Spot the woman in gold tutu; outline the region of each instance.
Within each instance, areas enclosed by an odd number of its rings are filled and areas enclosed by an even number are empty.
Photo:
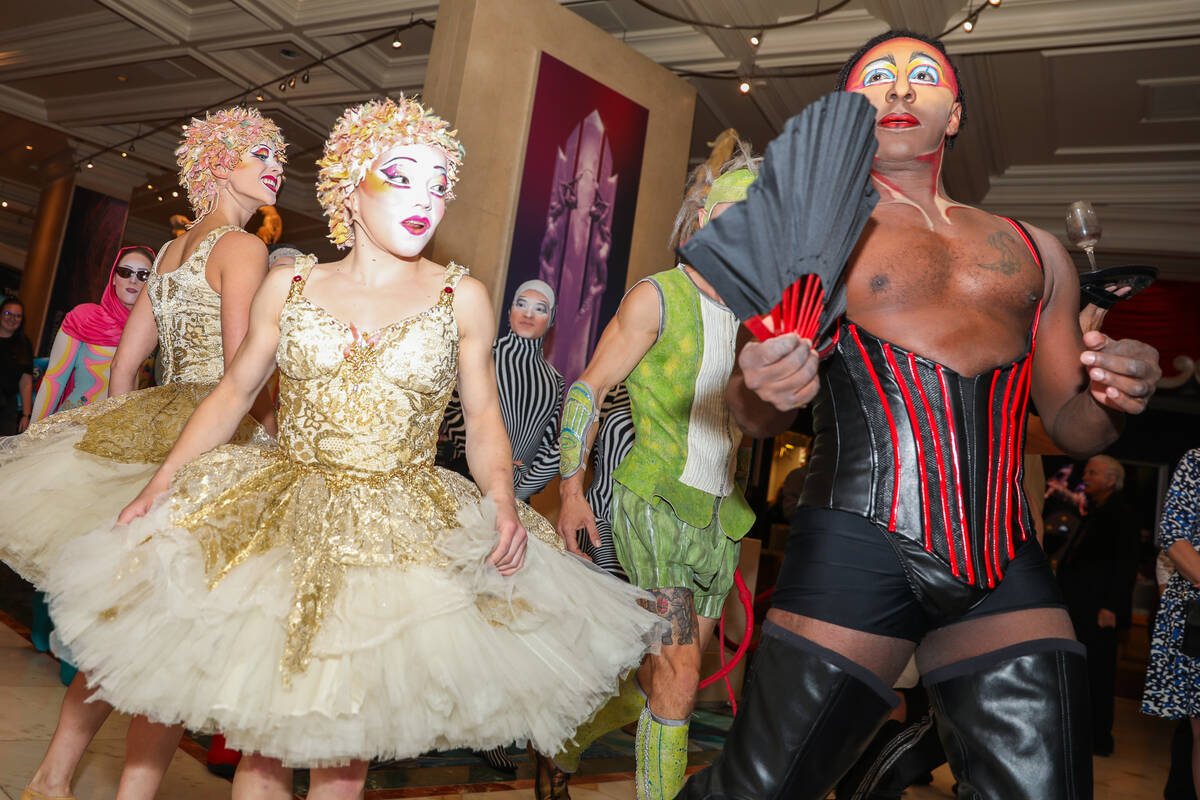
[[[551,524],[514,500],[509,446],[499,409],[491,352],[495,320],[486,288],[458,265],[438,266],[420,255],[445,211],[464,151],[447,124],[410,99],[372,101],[348,111],[336,124],[321,161],[318,191],[335,244],[353,249],[340,261],[318,265],[311,255],[268,275],[254,302],[247,338],[220,384],[199,407],[156,475],[111,529],[96,530],[70,549],[52,571],[49,596],[60,633],[105,700],[122,709],[198,730],[220,730],[244,755],[234,781],[234,798],[290,798],[292,765],[313,767],[309,799],[358,797],[370,757],[403,757],[450,747],[486,748],[527,739],[551,753],[616,690],[618,678],[657,640],[659,618],[636,604],[645,595],[561,550]],[[223,446],[276,364],[280,372],[279,441]],[[466,419],[467,457],[477,485],[433,464],[439,422],[457,379]]]
[[[23,435],[0,440],[0,496],[21,498],[0,520],[0,558],[40,589],[45,589],[47,569],[85,533],[112,520],[156,471],[194,409],[217,382],[247,332],[251,301],[266,272],[266,249],[261,240],[241,229],[260,205],[273,203],[281,181],[284,143],[278,128],[253,109],[231,108],[192,121],[176,154],[181,168],[180,182],[186,188],[196,219],[189,231],[161,248],[146,286],[132,309],[112,363],[108,399],[54,415],[31,426]],[[82,753],[112,708],[90,699],[87,680],[82,672],[70,684],[50,746],[22,800],[69,797],[71,780]],[[122,792],[136,794],[140,785],[152,795],[173,749],[173,745],[127,773]],[[165,385],[134,392],[137,369],[159,343]],[[238,418],[233,437],[248,441],[255,429],[252,419]],[[146,735],[141,726],[133,726],[130,737]]]

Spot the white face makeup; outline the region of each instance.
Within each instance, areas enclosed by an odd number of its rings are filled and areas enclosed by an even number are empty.
[[[113,277],[113,285],[117,298],[122,304],[131,309],[146,284],[152,265],[150,259],[144,254],[137,251],[124,253],[114,270]]]
[[[550,306],[548,300],[542,293],[529,289],[522,292],[515,298],[510,311],[509,319],[512,330],[520,337],[534,339],[540,338],[545,335],[550,323]]]
[[[274,150],[264,142],[250,147],[244,154],[237,168],[229,175],[229,187],[240,194],[254,199],[258,205],[274,205],[283,181],[283,169]]]
[[[380,156],[351,196],[356,230],[362,230],[369,239],[397,257],[412,259],[418,257],[436,230],[445,213],[446,197],[449,190],[445,157],[440,151],[427,144],[395,145]]]

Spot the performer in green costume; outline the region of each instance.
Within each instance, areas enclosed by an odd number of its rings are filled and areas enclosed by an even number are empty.
[[[608,325],[586,370],[568,392],[563,416],[559,532],[570,549],[575,549],[577,532],[584,530],[598,543],[594,517],[584,497],[583,466],[593,435],[598,403],[615,383],[627,382],[637,437],[633,448],[614,473],[612,528],[617,554],[632,583],[654,594],[658,613],[672,622],[660,654],[649,656],[639,671],[627,677],[619,695],[576,732],[575,745],[554,756],[554,765],[542,763],[539,798],[566,798],[565,774],[576,770],[582,750],[605,732],[637,720],[637,797],[641,800],[670,800],[684,783],[689,719],[698,687],[701,652],[711,636],[734,577],[741,540],[755,517],[734,481],[735,449],[743,436],[725,401],[726,388],[734,371],[739,322],[708,283],[690,267],[680,265],[639,282],[626,295],[613,321]],[[672,245],[676,246],[734,202],[743,199],[755,176],[755,162],[743,154],[724,166],[717,177],[703,166],[677,219]]]

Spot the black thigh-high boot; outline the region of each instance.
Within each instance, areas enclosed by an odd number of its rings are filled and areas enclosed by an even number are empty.
[[[1008,647],[931,671],[923,677],[935,711],[939,733],[957,782],[959,800],[1091,800],[1093,793],[1091,737],[1085,648],[1068,639],[1040,639]]]
[[[708,768],[694,775],[677,796],[681,800],[822,800],[854,762],[899,701],[898,695],[870,671],[837,653],[767,621],[736,716],[720,757]]]

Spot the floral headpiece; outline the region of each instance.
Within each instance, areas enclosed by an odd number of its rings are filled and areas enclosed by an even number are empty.
[[[258,143],[265,143],[275,151],[276,159],[282,164],[286,162],[286,143],[278,126],[270,119],[262,116],[257,109],[237,106],[205,114],[205,119],[194,118],[184,129],[184,137],[175,153],[180,170],[179,183],[186,191],[195,218],[187,227],[192,227],[215,209],[217,202],[217,184],[213,169],[219,166],[231,171],[239,165],[246,150]]]
[[[329,221],[329,239],[342,250],[354,245],[354,234],[346,201],[366,175],[373,161],[387,149],[399,144],[423,144],[439,150],[446,158],[448,190],[445,199],[453,199],[453,189],[466,151],[449,123],[425,108],[415,100],[401,95],[397,101],[390,98],[370,101],[346,110],[336,123],[325,145],[323,157],[318,162],[317,197]]]

